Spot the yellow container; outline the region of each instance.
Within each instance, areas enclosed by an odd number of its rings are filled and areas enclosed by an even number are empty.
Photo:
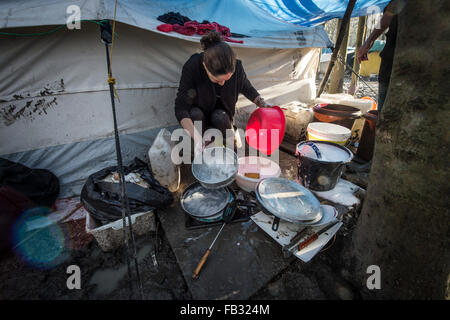
[[[312,140],[323,141],[336,143],[341,145],[345,145],[348,140],[342,141],[336,141],[328,139],[320,138],[317,136],[311,135],[313,134],[308,133],[308,140]]]
[[[368,55],[368,60],[362,62],[360,66],[360,75],[366,77],[368,77],[374,74],[378,75],[381,62],[380,52],[370,52]]]

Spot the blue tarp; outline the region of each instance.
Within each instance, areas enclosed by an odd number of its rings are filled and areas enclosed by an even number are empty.
[[[306,27],[286,22],[268,13],[250,0],[120,0],[118,3],[116,20],[137,27],[198,43],[200,36],[186,36],[175,32],[165,33],[156,30],[157,26],[162,23],[157,17],[170,11],[177,12],[199,22],[206,20],[213,21],[230,28],[231,32],[250,36],[243,39],[244,44],[231,44],[235,46],[258,48],[291,48],[314,47],[326,47],[332,45],[322,26],[312,27]],[[67,1],[43,0],[0,0],[0,29],[46,25],[61,25],[67,22]],[[71,0],[69,4],[79,6],[81,12],[80,19],[98,20],[103,19],[112,19],[114,16],[115,0]]]
[[[348,5],[349,0],[249,0],[253,3],[281,20],[301,26],[309,27],[318,25],[334,18],[342,18]],[[352,17],[364,16],[376,13],[381,13],[390,0],[357,0],[352,13]]]

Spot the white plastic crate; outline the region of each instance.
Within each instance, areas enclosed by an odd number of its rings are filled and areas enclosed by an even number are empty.
[[[98,226],[95,221],[90,215],[88,211],[86,217],[86,232],[92,234],[103,251],[110,251],[123,245],[124,244],[123,223],[122,218],[102,226]],[[146,212],[138,213],[131,215],[132,230],[134,235],[142,235],[151,231],[155,231],[155,219],[153,211],[148,211]],[[128,218],[126,218],[126,226],[128,229]]]

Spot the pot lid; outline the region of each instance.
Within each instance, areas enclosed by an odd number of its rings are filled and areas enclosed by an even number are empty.
[[[264,179],[259,182],[256,188],[256,195],[260,204],[270,213],[279,218],[293,223],[310,222],[317,220],[322,214],[319,201],[310,191],[298,183],[282,178],[277,178],[273,177]]]
[[[197,182],[188,187],[184,192],[180,200],[182,208],[190,215],[201,218],[211,217],[223,211],[232,196],[227,188],[211,189],[206,188]]]

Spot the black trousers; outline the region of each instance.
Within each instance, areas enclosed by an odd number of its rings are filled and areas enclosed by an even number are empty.
[[[232,121],[230,117],[225,110],[221,109],[216,109],[209,115],[205,114],[203,110],[197,107],[193,107],[190,111],[190,116],[193,121],[202,121],[202,135],[208,128],[215,128],[219,130],[222,134],[225,139],[227,129],[232,129]]]

